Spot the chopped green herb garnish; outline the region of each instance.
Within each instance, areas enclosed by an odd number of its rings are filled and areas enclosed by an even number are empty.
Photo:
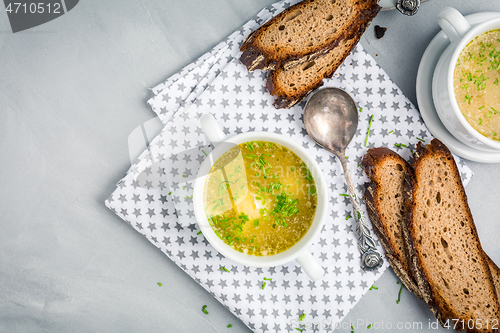
[[[493,111],[488,111],[487,116],[489,118],[491,118],[493,113],[491,112]]]
[[[378,290],[378,287],[377,287],[373,285],[368,289],[371,290]]]
[[[299,321],[303,321],[306,316],[305,312],[304,314],[303,314],[299,317]]]
[[[184,178],[188,177],[186,175],[182,175],[183,179]]]
[[[223,266],[221,266],[220,269],[225,271],[229,273],[230,273],[230,270],[229,270]]]
[[[272,278],[264,278],[266,277],[262,278],[267,281],[272,281]]]
[[[367,327],[367,329],[370,329],[372,326],[372,324],[369,324]]]
[[[228,324],[227,327],[230,328],[232,327],[232,324]]]
[[[401,297],[401,293],[403,288],[403,284],[401,282],[401,285],[398,296],[398,300],[395,302],[398,304],[400,303]],[[397,283],[399,284],[400,282],[398,281]]]
[[[305,163],[303,162],[301,166],[301,169],[305,169],[305,173],[306,173],[305,179],[309,181],[310,183],[313,179],[313,178],[309,169]]]
[[[422,139],[417,137],[418,140],[422,142],[424,142],[426,141]]]
[[[472,96],[467,93],[466,93],[465,97],[464,102],[468,102],[469,105],[471,102]]]
[[[359,110],[359,112],[362,112],[363,110],[362,106]]]
[[[339,196],[348,197],[349,197],[349,194],[339,194]]]
[[[369,125],[365,140],[365,148],[367,145],[368,139],[370,134],[372,122],[373,120],[373,115],[371,115],[369,123]]]
[[[157,285],[162,286],[162,283],[160,282],[157,283],[159,284]]]
[[[388,132],[388,134],[392,134],[394,131],[395,130],[390,130],[392,131]]]
[[[294,199],[284,191],[280,194],[276,195],[275,199],[276,205],[270,215],[274,217],[276,225],[280,225],[287,228],[288,226],[285,221],[284,218],[292,216],[297,215],[299,211],[298,206],[298,199]]]
[[[263,282],[262,288],[261,288],[263,291],[266,285],[266,282]]]
[[[202,311],[206,314],[208,314],[208,313],[207,309],[206,311],[207,305],[205,305],[202,307]]]
[[[309,188],[308,193],[311,195],[316,195],[317,191],[316,193],[316,189],[315,185],[311,185]]]
[[[257,227],[259,225],[259,221],[260,220],[256,219],[254,221],[254,227]]]
[[[400,143],[398,144],[397,142],[396,144],[393,145],[397,147],[398,147],[402,148],[400,147],[406,147],[404,148],[409,147],[407,145]]]
[[[298,328],[294,328],[298,331],[303,332],[303,329]]]
[[[202,234],[202,233],[201,229],[197,234],[198,235]]]
[[[172,191],[171,191],[167,194],[170,195],[172,194]]]
[[[480,107],[479,106],[479,110],[483,109],[485,106],[484,105]]]
[[[201,150],[205,156],[208,156],[204,150],[203,149]]]
[[[478,125],[482,125],[482,120],[480,117],[478,120]]]
[[[352,216],[350,214],[344,219],[346,220],[350,219]]]
[[[494,113],[497,114],[498,114],[498,112],[495,108],[491,107],[491,111],[492,109]]]

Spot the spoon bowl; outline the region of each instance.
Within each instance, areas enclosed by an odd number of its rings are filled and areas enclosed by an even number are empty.
[[[361,266],[365,269],[375,269],[381,266],[383,261],[380,253],[377,249],[365,220],[355,188],[349,173],[345,156],[345,151],[356,132],[358,124],[358,109],[356,103],[348,93],[341,89],[331,87],[319,90],[311,96],[306,104],[304,111],[304,121],[306,130],[311,138],[319,145],[337,156],[342,166],[346,181],[350,200],[353,207],[353,214],[356,225],[356,232],[358,239],[358,245],[361,255]]]
[[[352,139],[356,131],[358,124],[358,115],[356,103],[348,93],[338,88],[323,88],[310,97],[306,104],[304,112],[304,121],[306,130],[314,141],[324,148],[334,153],[344,151]]]

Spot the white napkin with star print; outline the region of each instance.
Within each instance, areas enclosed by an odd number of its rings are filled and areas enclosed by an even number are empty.
[[[348,198],[339,195],[347,192],[340,166],[336,158],[313,143],[306,133],[302,121],[303,103],[288,110],[276,110],[272,105],[273,99],[265,90],[266,73],[249,71],[237,60],[239,45],[249,32],[277,13],[293,3],[279,2],[262,11],[252,20],[211,51],[154,89],[155,96],[148,102],[166,126],[119,183],[117,188],[106,201],[106,205],[154,244],[255,332],[290,332],[307,327],[307,331],[325,331],[335,327],[388,266],[387,262],[376,272],[364,272],[359,265],[359,257]],[[214,114],[227,136],[250,131],[270,131],[287,136],[309,150],[324,171],[329,187],[329,216],[318,240],[309,249],[320,261],[326,272],[324,280],[311,282],[296,262],[273,268],[252,268],[239,265],[223,257],[201,235],[194,216],[191,197],[193,180],[201,163],[210,149],[198,123],[199,116],[207,112]],[[432,139],[417,110],[372,58],[359,44],[332,79],[325,81],[325,85],[341,87],[350,93],[362,109],[358,130],[346,153],[354,182],[358,184],[358,194],[367,180],[358,164],[369,147],[386,146],[396,150],[407,159],[418,138],[428,142]],[[473,173],[461,160],[457,159],[465,184]],[[373,119],[367,147],[364,143],[371,115]],[[262,289],[264,278],[272,279]],[[301,314],[306,314],[305,320],[298,322]]]

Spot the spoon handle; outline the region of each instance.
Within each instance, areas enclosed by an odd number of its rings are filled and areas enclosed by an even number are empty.
[[[356,232],[358,240],[358,247],[361,254],[362,268],[366,270],[370,270],[378,268],[382,265],[383,261],[382,257],[379,251],[377,250],[375,242],[370,234],[370,231],[366,223],[365,219],[358,197],[357,197],[355,188],[348,169],[345,154],[339,154],[339,158],[343,169],[349,193],[349,197],[353,208],[353,213],[356,225]]]

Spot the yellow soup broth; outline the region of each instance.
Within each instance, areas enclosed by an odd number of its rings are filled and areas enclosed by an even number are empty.
[[[299,241],[306,233],[313,221],[317,204],[316,187],[310,171],[300,158],[286,147],[274,143],[262,141],[254,141],[235,146],[222,155],[214,164],[205,184],[204,197],[205,210],[210,223],[217,235],[226,243],[242,253],[261,256],[272,255],[285,251]]]
[[[471,126],[483,135],[491,139],[500,140],[500,88],[499,84],[500,78],[500,30],[492,30],[477,37],[466,46],[462,51],[457,62],[454,73],[454,91],[459,108],[467,121]]]

